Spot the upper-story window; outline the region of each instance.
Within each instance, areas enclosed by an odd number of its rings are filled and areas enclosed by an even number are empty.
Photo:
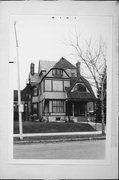
[[[61,69],[53,69],[52,71],[52,75],[61,76],[63,76],[63,70]]]
[[[46,78],[44,85],[45,92],[46,91],[52,91],[52,89],[51,80],[49,79],[47,80]]]
[[[38,90],[35,86],[34,91],[34,96],[37,96],[38,94]]]
[[[63,81],[58,80],[54,80],[52,81],[53,85],[53,89],[51,90],[56,91],[61,91],[62,93],[63,89]]]
[[[75,73],[73,71],[71,74],[71,77],[75,77]]]

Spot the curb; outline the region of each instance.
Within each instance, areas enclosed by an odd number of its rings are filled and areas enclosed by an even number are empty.
[[[76,135],[98,135],[96,134],[101,135],[102,132],[100,131],[95,131],[91,132],[93,131],[89,131],[87,132],[64,132],[56,133],[58,132],[52,133],[32,133],[28,134],[30,133],[23,134],[23,137],[28,137],[43,136],[56,136],[63,135],[67,136],[68,135],[73,135],[71,136]],[[13,137],[20,137],[20,135],[18,134],[14,134]]]
[[[79,141],[94,140],[104,140],[107,138],[105,136],[102,136],[98,137],[86,137],[80,138],[82,137],[77,138],[73,138],[65,139],[67,138],[63,139],[49,140],[30,140],[22,141],[24,140],[20,141],[15,141],[14,144],[25,144],[40,143],[55,143],[62,142],[75,141]]]

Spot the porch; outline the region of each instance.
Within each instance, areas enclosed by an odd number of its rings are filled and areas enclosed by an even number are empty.
[[[66,115],[69,119],[69,122],[71,119],[71,121],[73,120],[75,122],[87,122],[88,120],[88,111],[90,110],[94,110],[94,102],[81,101],[71,100],[67,100],[66,103]]]

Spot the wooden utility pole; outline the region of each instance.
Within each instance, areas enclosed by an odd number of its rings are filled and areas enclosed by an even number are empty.
[[[14,22],[14,26],[15,34],[16,44],[17,58],[17,72],[18,86],[18,106],[19,120],[19,128],[20,140],[24,139],[23,138],[23,134],[22,119],[22,110],[21,99],[20,84],[20,75],[19,60],[19,54],[18,47],[19,49],[17,35],[16,26],[16,22]]]

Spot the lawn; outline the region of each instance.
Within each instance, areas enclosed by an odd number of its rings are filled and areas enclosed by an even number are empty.
[[[51,122],[47,123],[39,122],[30,122],[27,121],[23,122],[23,133],[45,133],[62,132],[83,132],[92,131],[96,131],[92,126],[87,123],[73,123],[57,122]],[[16,122],[14,124],[14,134],[18,134],[19,132],[19,124],[20,123]]]

